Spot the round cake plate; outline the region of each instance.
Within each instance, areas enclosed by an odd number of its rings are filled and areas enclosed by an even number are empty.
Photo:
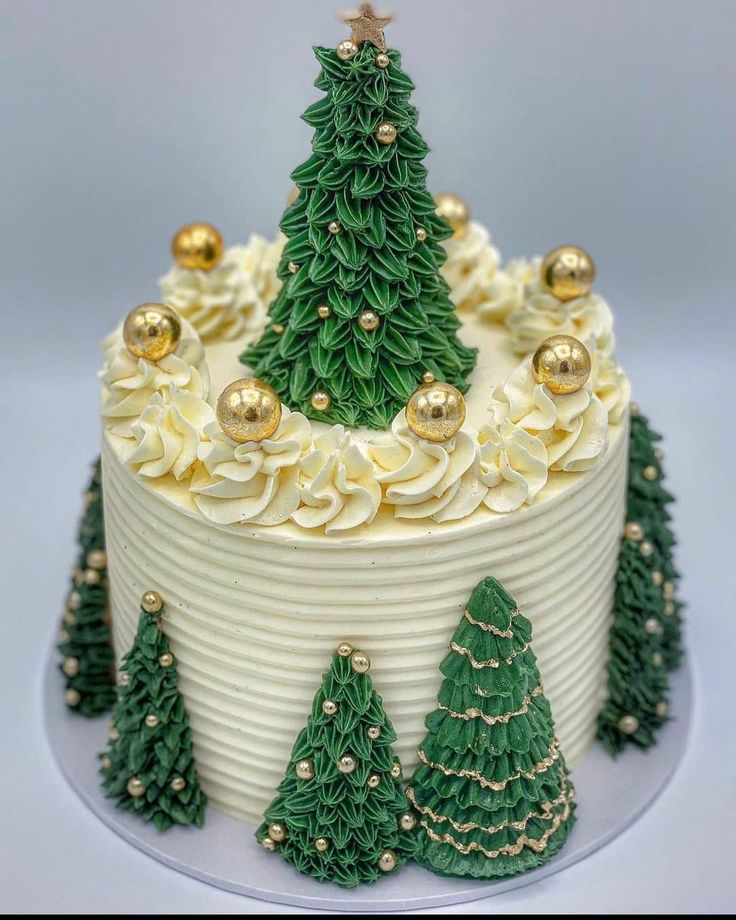
[[[471,901],[534,883],[579,861],[621,833],[648,808],[667,784],[686,749],[692,714],[692,677],[686,665],[672,676],[670,708],[674,716],[661,732],[658,745],[646,752],[631,749],[613,761],[597,742],[573,773],[578,808],[576,825],[562,850],[540,869],[495,882],[440,878],[411,863],[394,876],[387,876],[378,883],[347,890],[303,876],[276,855],[262,850],[253,839],[255,827],[209,807],[203,829],[174,827],[163,833],[119,808],[101,792],[97,754],[105,748],[108,718],[86,719],[69,712],[63,701],[62,679],[54,652],[49,659],[45,676],[44,703],[46,729],[53,753],[67,781],[91,810],[126,841],[175,870],[222,889],[267,901],[308,908],[355,912],[416,910]]]

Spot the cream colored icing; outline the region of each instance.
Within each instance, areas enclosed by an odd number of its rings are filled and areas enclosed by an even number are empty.
[[[516,510],[526,503],[532,504],[547,481],[548,454],[544,442],[507,418],[497,426],[485,425],[479,433],[478,440],[480,445],[479,466],[479,479],[488,488],[483,500],[487,507],[496,512],[508,513]]]
[[[624,415],[628,410],[631,394],[630,382],[614,356],[594,349],[591,353],[591,386],[593,391],[603,404],[608,414],[608,420],[610,424],[617,424],[621,422]]]
[[[299,462],[311,443],[311,430],[308,420],[302,415],[283,407],[281,421],[273,436],[258,442],[237,443],[223,432],[215,420],[206,427],[205,432],[209,440],[200,444],[198,456],[203,465],[193,478],[189,488],[195,495],[196,506],[206,518],[218,524],[241,524],[248,523],[273,526],[288,520],[300,502]]]
[[[567,472],[580,472],[593,466],[605,452],[608,442],[608,414],[602,402],[593,392],[590,379],[578,392],[564,395],[553,394],[545,385],[536,383],[532,370],[532,359],[530,355],[520,363],[503,384],[494,390],[491,411],[494,423],[498,424],[507,419],[540,439],[547,449],[549,469]]]
[[[472,309],[491,299],[491,286],[500,266],[500,252],[491,242],[490,234],[486,227],[474,220],[467,225],[466,232],[460,237],[453,237],[442,242],[448,256],[440,271],[450,286],[450,298],[458,309]]]
[[[206,426],[214,421],[213,409],[203,399],[185,390],[169,385],[164,391],[153,393],[148,404],[131,428],[137,445],[127,462],[138,471],[139,475],[150,478],[157,478],[171,473],[179,481],[190,474],[198,456],[198,450]]]
[[[102,414],[105,426],[118,435],[125,437],[134,437],[133,427],[148,404],[152,395],[172,386],[206,400],[209,388],[209,374],[203,346],[197,333],[186,320],[182,320],[182,335],[178,346],[174,352],[156,363],[132,355],[125,346],[121,324],[103,343],[104,361],[100,376],[103,385]]]
[[[244,338],[244,342],[256,339],[263,331],[269,306],[281,286],[275,272],[283,245],[282,237],[271,243],[257,235],[252,235],[247,245],[227,247],[220,263],[210,271],[191,270],[175,265],[160,280],[162,300],[191,322],[204,340]]]
[[[552,295],[541,291],[538,282],[532,282],[528,288],[522,304],[508,316],[506,321],[510,331],[512,347],[517,354],[530,354],[548,337],[561,334],[574,336],[580,340],[590,349],[596,349],[612,354],[615,345],[612,313],[606,301],[596,293],[567,302],[560,301]]]
[[[374,519],[381,502],[381,488],[377,481],[373,465],[342,425],[336,425],[327,432],[317,437],[313,448],[301,461],[302,482],[301,491],[302,506],[293,512],[291,517],[300,527],[311,528],[324,527],[327,534],[338,533],[369,523]]]

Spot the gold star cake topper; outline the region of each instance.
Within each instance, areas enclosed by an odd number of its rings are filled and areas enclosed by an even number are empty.
[[[392,21],[390,16],[377,17],[374,12],[370,3],[364,3],[357,14],[348,14],[345,18],[346,24],[352,28],[350,40],[359,46],[365,41],[369,41],[382,52],[387,52],[387,47],[383,30]]]

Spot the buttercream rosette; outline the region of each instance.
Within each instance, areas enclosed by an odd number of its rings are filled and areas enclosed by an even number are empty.
[[[506,419],[540,439],[546,448],[548,456],[548,468],[553,471],[578,472],[591,468],[605,452],[608,442],[608,414],[606,408],[593,391],[590,379],[576,393],[561,395],[553,394],[546,386],[535,381],[532,370],[532,356],[527,356],[501,385],[494,390],[491,411],[494,424],[499,425]]]
[[[171,474],[179,481],[189,475],[198,458],[198,449],[206,426],[214,421],[214,413],[208,403],[194,394],[171,385],[162,392],[153,393],[148,404],[132,428],[137,447],[127,460],[143,478],[156,478]]]
[[[210,520],[218,524],[249,523],[273,526],[287,521],[298,506],[300,498],[299,477],[299,461],[311,444],[311,425],[302,414],[283,408],[279,426],[271,438],[241,443],[234,441],[222,431],[215,420],[204,429],[209,440],[201,443],[197,452],[202,465],[192,478],[190,489],[194,494],[197,507]]]
[[[498,426],[484,425],[477,436],[480,447],[478,466],[478,478],[488,488],[483,500],[485,505],[495,512],[508,513],[516,510],[526,503],[531,505],[548,480],[548,459],[547,450],[542,440],[505,418]]]
[[[595,349],[609,354],[613,352],[615,344],[612,312],[606,301],[599,295],[594,293],[566,302],[542,291],[537,283],[532,282],[527,289],[524,299],[520,306],[508,315],[506,321],[510,331],[512,348],[518,354],[532,354],[547,337],[558,335],[570,335],[583,342],[589,350]]]
[[[473,309],[488,298],[492,282],[498,271],[500,263],[500,254],[497,248],[492,244],[489,232],[486,227],[475,221],[470,221],[463,235],[445,240],[443,244],[448,256],[441,269],[441,273],[450,286],[450,298],[455,306],[460,309]]]
[[[484,498],[486,489],[479,481],[473,469],[477,454],[477,447],[471,436],[462,430],[444,443],[435,443],[416,437],[407,424],[405,410],[401,410],[392,423],[391,432],[379,437],[369,445],[369,455],[376,466],[378,482],[383,486],[383,502],[394,507],[395,517],[414,519],[429,517],[438,522],[463,518],[476,509]]]
[[[314,447],[301,461],[302,484],[301,489],[302,506],[293,512],[292,518],[300,527],[313,528],[324,526],[326,534],[344,532],[372,521],[380,507],[382,495],[372,464],[342,425],[337,425],[315,439]]]
[[[259,337],[265,325],[268,308],[280,285],[275,271],[283,244],[281,240],[271,243],[257,235],[252,235],[247,245],[232,246],[226,249],[219,264],[209,271],[195,269],[191,270],[175,265],[160,280],[162,301],[175,309],[195,327],[204,341],[244,338],[249,341]]]
[[[201,340],[191,324],[182,319],[181,339],[175,351],[157,362],[135,357],[128,351],[123,338],[122,323],[103,343],[104,358],[103,367],[99,375],[103,385],[102,414],[105,426],[114,434],[127,438],[134,437],[134,427],[154,393],[161,392],[171,386],[206,400],[209,388],[209,375]]]
[[[484,299],[477,305],[477,313],[485,320],[493,322],[501,322],[510,314],[519,309],[523,302],[528,284],[533,281],[538,273],[541,260],[535,259],[530,261],[523,259],[513,259],[503,268],[496,272],[489,286]]]
[[[610,424],[619,424],[627,412],[631,396],[631,389],[629,380],[613,355],[593,350],[591,354],[591,372],[590,379],[593,392],[601,400],[608,414],[608,420]]]

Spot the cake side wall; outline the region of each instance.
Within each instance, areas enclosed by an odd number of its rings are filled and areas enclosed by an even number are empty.
[[[119,658],[130,647],[136,627],[141,593],[150,587],[160,591],[166,602],[166,631],[180,666],[180,685],[190,715],[201,781],[213,805],[246,820],[258,821],[282,776],[296,734],[305,723],[320,678],[337,643],[346,639],[373,657],[372,677],[398,733],[397,749],[408,775],[416,764],[416,748],[424,733],[424,718],[434,707],[441,676],[438,667],[473,586],[487,574],[500,578],[534,624],[534,647],[564,753],[572,767],[582,758],[595,733],[595,720],[604,692],[607,642],[618,548],[624,513],[628,437],[619,432],[603,462],[582,477],[580,487],[530,514],[524,511],[489,520],[487,526],[435,531],[431,540],[392,545],[369,541],[347,545],[332,537],[308,543],[273,541],[254,531],[214,527],[205,520],[188,516],[147,488],[119,462],[106,437],[103,447],[103,476],[114,643]]]

